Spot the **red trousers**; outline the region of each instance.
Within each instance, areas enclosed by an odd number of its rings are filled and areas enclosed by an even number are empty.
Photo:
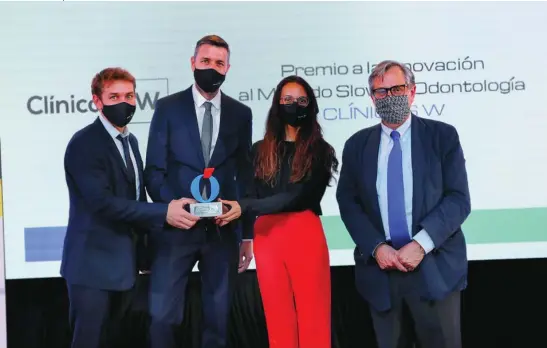
[[[309,210],[304,212],[276,214],[259,217],[255,224],[254,250],[257,275],[265,313],[270,348],[331,348],[331,291],[329,253],[320,218]]]

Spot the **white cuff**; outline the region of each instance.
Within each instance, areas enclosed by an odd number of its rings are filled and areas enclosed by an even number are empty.
[[[427,232],[423,229],[415,235],[413,239],[424,249],[425,253],[426,254],[427,254],[432,251],[435,247],[435,246],[431,238]]]

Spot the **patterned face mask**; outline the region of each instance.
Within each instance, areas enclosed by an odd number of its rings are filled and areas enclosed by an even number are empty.
[[[407,116],[410,114],[410,109],[408,97],[409,96],[405,95],[400,96],[388,96],[382,99],[376,99],[376,111],[383,121],[389,124],[402,124]]]

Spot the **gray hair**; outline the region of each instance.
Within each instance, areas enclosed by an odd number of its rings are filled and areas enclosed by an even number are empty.
[[[391,60],[384,60],[375,66],[372,71],[368,79],[369,89],[372,94],[374,80],[378,77],[383,78],[387,71],[393,67],[397,67],[401,69],[404,73],[405,81],[409,86],[415,85],[415,77],[413,72],[405,65],[399,62]]]

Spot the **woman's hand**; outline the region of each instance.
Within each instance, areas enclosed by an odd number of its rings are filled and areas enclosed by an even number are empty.
[[[238,219],[242,213],[241,208],[238,202],[234,201],[223,200],[219,200],[223,205],[223,214],[217,217],[216,220],[217,225],[224,226],[234,220]]]

